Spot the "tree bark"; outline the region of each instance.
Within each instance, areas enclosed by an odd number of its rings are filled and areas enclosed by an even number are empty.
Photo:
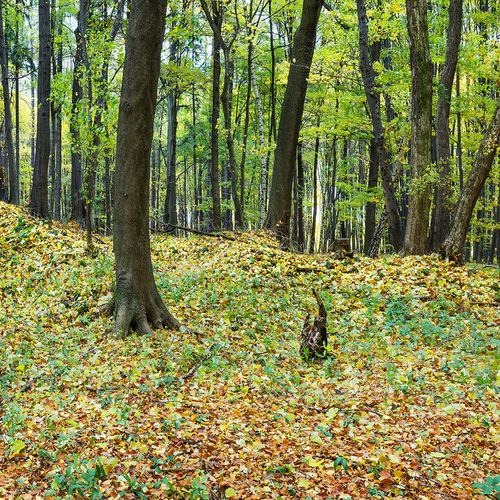
[[[165,210],[164,213],[164,220],[166,224],[178,225],[177,210],[177,186],[176,159],[177,153],[178,101],[178,91],[175,84],[174,88],[170,90],[167,96],[168,114],[167,161]],[[179,41],[175,39],[170,42],[170,48],[169,61],[174,64],[178,61]]]
[[[50,94],[51,82],[50,78],[51,72],[51,38],[50,5],[49,0],[39,0],[39,56],[38,89],[37,93],[38,101],[37,126],[35,159],[30,200],[30,208],[33,214],[42,218],[49,218],[48,190],[48,171],[50,151]]]
[[[179,323],[168,311],[163,303],[155,284],[150,249],[149,224],[149,196],[150,158],[163,37],[165,28],[166,4],[165,0],[132,0],[129,21],[129,29],[125,52],[125,58],[117,137],[116,166],[116,185],[114,215],[114,250],[116,261],[116,285],[113,302],[116,332],[126,335],[131,327],[141,334],[151,333],[150,324],[156,328],[164,326],[179,328]]]
[[[218,231],[222,229],[222,223],[219,174],[219,143],[218,123],[220,112],[220,82],[221,72],[220,49],[220,42],[214,34],[213,45],[213,64],[212,87],[212,103],[211,126],[211,151],[210,178],[212,201],[212,225],[214,230]]]
[[[430,202],[430,184],[426,176],[431,163],[432,109],[432,69],[430,56],[427,14],[428,4],[427,0],[406,0],[408,29],[410,45],[410,62],[412,77],[411,149],[410,159],[412,183],[410,189],[408,218],[405,237],[404,248],[405,254],[425,254],[428,249],[428,237]]]
[[[80,103],[83,97],[83,90],[81,82],[84,65],[84,48],[87,31],[89,11],[89,0],[80,0],[79,5],[78,24],[75,31],[76,47],[74,59],[72,91],[72,104],[70,125],[71,145],[71,212],[70,219],[75,221],[82,225],[85,220],[85,202],[82,190],[83,182],[82,159],[82,154],[80,148],[80,139],[78,118]]]
[[[365,256],[369,254],[370,249],[376,226],[376,203],[372,201],[367,201],[365,209],[365,219],[364,242],[364,250]],[[367,187],[370,194],[376,189],[378,181],[378,157],[374,139],[370,140],[369,153],[369,165],[368,182]]]
[[[476,202],[481,193],[487,178],[491,170],[497,154],[500,141],[500,101],[497,101],[497,106],[490,124],[483,138],[473,166],[460,197],[457,205],[454,210],[454,217],[450,232],[445,241],[442,253],[447,258],[458,261],[463,261],[463,255],[465,242],[470,222]]]
[[[303,113],[307,88],[307,80],[309,75],[315,47],[317,25],[323,2],[319,0],[304,0],[301,22],[295,36],[292,57],[280,120],[277,142],[267,218],[265,225],[268,229],[275,231],[286,247],[289,243],[293,176],[294,176],[296,151]]]
[[[228,163],[231,188],[231,194],[234,206],[236,228],[243,229],[244,224],[242,206],[239,192],[237,164],[235,155],[233,134],[232,125],[232,104],[233,82],[234,65],[230,47],[225,47],[224,54],[225,65],[223,90],[221,96],[221,101],[223,109],[224,121],[229,164]]]
[[[449,122],[452,90],[457,64],[461,37],[462,23],[462,0],[450,0],[449,16],[445,62],[441,74],[437,107],[436,126],[436,139],[437,165],[439,173],[439,181],[436,191],[436,201],[433,242],[433,249],[438,251],[449,231],[451,219],[451,206],[452,190],[450,156],[450,137]]]
[[[302,142],[299,142],[297,149],[297,243],[299,252],[304,252],[305,248],[305,239],[304,216],[303,205],[305,190],[304,167],[302,151],[303,149]]]
[[[314,157],[313,174],[313,210],[312,214],[311,235],[309,245],[309,253],[314,253],[316,246],[316,232],[317,224],[318,202],[318,174],[319,162],[320,140],[319,134],[317,134],[315,141]],[[320,124],[320,120],[318,119],[317,126],[319,130]]]
[[[372,48],[371,55],[368,39],[368,20],[364,0],[357,0],[357,8],[359,27],[360,64],[365,92],[370,111],[374,141],[378,159],[378,163],[381,174],[386,209],[389,227],[389,235],[391,243],[396,251],[402,250],[403,242],[403,237],[395,192],[392,177],[392,171],[390,159],[385,143],[385,132],[382,121],[380,106],[380,94],[376,87],[375,82],[377,75],[372,64],[380,59],[380,41]]]
[[[13,134],[13,124],[11,108],[11,101],[9,85],[8,59],[6,42],[4,30],[3,9],[3,3],[0,1],[0,55],[1,75],[3,96],[4,108],[4,118],[5,146],[4,157],[7,161],[7,169],[9,181],[9,202],[15,204],[19,204],[19,176],[16,169]]]

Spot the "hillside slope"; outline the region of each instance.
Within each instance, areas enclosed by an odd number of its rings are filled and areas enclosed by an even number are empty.
[[[134,498],[225,498],[364,498],[368,497],[463,498],[487,492],[495,472],[499,470],[497,378],[500,317],[498,302],[498,273],[492,268],[459,268],[430,257],[363,259],[338,261],[329,256],[303,256],[282,252],[272,240],[259,233],[221,238],[157,236],[152,245],[159,289],[172,312],[200,335],[162,330],[149,337],[114,338],[111,321],[96,316],[99,305],[108,299],[114,277],[110,242],[98,242],[96,255],[86,254],[83,233],[73,226],[38,222],[20,209],[0,204],[0,496],[114,498],[121,494]],[[316,309],[311,287],[317,289],[327,306],[331,356],[319,363],[307,364],[299,357],[299,338],[305,316]]]

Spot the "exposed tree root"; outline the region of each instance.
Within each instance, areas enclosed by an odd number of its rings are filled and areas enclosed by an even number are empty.
[[[179,330],[181,326],[180,322],[170,313],[164,304],[158,292],[155,287],[151,292],[143,291],[143,293],[134,292],[126,287],[122,286],[116,289],[114,297],[106,304],[102,307],[100,311],[102,315],[109,317],[113,316],[115,321],[115,325],[114,329],[116,334],[123,337],[127,336],[130,332],[134,331],[140,335],[147,335],[152,334],[152,330],[165,328],[173,330]]]

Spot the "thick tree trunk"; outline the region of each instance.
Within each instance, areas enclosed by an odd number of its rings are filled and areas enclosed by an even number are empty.
[[[81,82],[83,77],[85,40],[87,35],[87,31],[89,11],[89,0],[80,0],[79,6],[78,23],[75,33],[76,45],[76,49],[74,58],[72,92],[72,105],[70,126],[71,144],[71,212],[70,219],[75,221],[82,225],[85,220],[85,202],[82,190],[83,182],[82,159],[82,154],[80,148],[79,120],[80,104],[83,97],[83,90]]]
[[[39,60],[38,83],[38,103],[37,124],[36,147],[32,186],[30,200],[30,209],[34,215],[44,218],[49,217],[48,189],[48,173],[50,150],[50,93],[51,83],[50,79],[51,69],[51,38],[50,5],[49,0],[39,0]]]
[[[4,159],[6,156],[9,182],[9,201],[14,204],[19,204],[19,176],[16,168],[13,135],[13,122],[12,118],[9,82],[7,49],[4,30],[3,9],[2,1],[0,4],[0,58],[4,111],[5,148],[4,155]]]
[[[452,90],[458,58],[462,26],[462,0],[450,0],[447,40],[446,56],[440,79],[440,84],[437,107],[436,130],[437,163],[439,174],[439,181],[436,191],[436,201],[433,242],[433,249],[438,251],[448,234],[451,220],[451,206],[452,190],[450,156],[450,140],[449,121]]]
[[[292,57],[280,120],[275,157],[268,212],[265,226],[275,231],[286,246],[289,242],[292,193],[292,188],[298,139],[303,115],[308,78],[315,48],[317,26],[323,2],[319,0],[304,0],[301,22],[295,36]]]
[[[491,122],[483,138],[473,166],[458,202],[454,210],[454,217],[450,232],[444,243],[442,255],[452,260],[463,261],[463,255],[465,242],[470,222],[477,199],[480,195],[495,160],[500,142],[500,102],[499,100]]]
[[[410,188],[408,219],[406,229],[404,248],[405,254],[425,254],[428,249],[428,237],[430,202],[430,184],[426,176],[431,163],[432,109],[432,69],[430,56],[427,14],[428,4],[427,0],[406,0],[407,12],[407,21],[410,44],[410,63],[412,75],[411,153],[410,160],[412,179],[412,184]]]
[[[372,64],[380,59],[380,41],[372,48],[371,55],[368,40],[368,20],[364,0],[357,0],[357,9],[359,25],[360,63],[365,92],[370,111],[375,146],[378,158],[378,164],[380,169],[389,226],[389,235],[391,243],[396,251],[402,250],[403,242],[403,237],[395,192],[392,177],[392,171],[389,154],[385,145],[385,132],[382,121],[380,106],[380,94],[376,88],[375,81],[377,75]]]
[[[115,315],[115,331],[126,335],[131,328],[142,334],[151,332],[149,324],[156,328],[163,326],[179,328],[179,323],[168,311],[164,305],[155,284],[150,249],[149,226],[149,180],[150,158],[162,45],[166,13],[166,2],[162,0],[132,0],[131,5],[128,36],[126,44],[124,69],[117,137],[116,168],[116,185],[114,215],[114,250],[116,261],[116,286],[113,303]]]

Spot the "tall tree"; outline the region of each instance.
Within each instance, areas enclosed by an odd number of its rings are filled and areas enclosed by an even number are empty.
[[[450,151],[450,135],[449,124],[452,89],[457,65],[462,29],[462,0],[450,0],[445,62],[441,73],[438,94],[436,125],[436,141],[437,163],[439,174],[439,181],[436,191],[436,203],[432,243],[433,249],[438,251],[449,231],[451,220],[451,205],[452,193]]]
[[[380,93],[377,89],[376,84],[377,73],[374,68],[374,63],[379,61],[381,45],[380,41],[375,42],[370,49],[368,33],[368,20],[364,0],[357,0],[357,8],[359,32],[360,58],[360,64],[365,93],[370,111],[375,150],[381,175],[389,227],[389,233],[390,241],[396,251],[402,250],[403,238],[396,197],[392,179],[392,169],[388,152],[385,142],[385,132],[381,115],[381,105]]]
[[[497,106],[490,124],[483,138],[473,166],[458,202],[454,210],[454,217],[450,232],[445,241],[443,250],[443,254],[448,258],[460,261],[463,259],[463,252],[468,229],[475,205],[480,195],[494,162],[497,157],[500,143],[500,100],[497,100]]]
[[[166,0],[131,0],[128,35],[126,43],[117,137],[115,194],[113,243],[116,262],[116,286],[110,310],[114,310],[116,332],[125,335],[131,328],[142,334],[151,333],[150,324],[155,328],[163,327],[179,328],[180,324],[168,311],[161,298],[155,283],[150,250],[149,215],[150,160],[162,45],[165,26]]]
[[[10,92],[7,47],[4,28],[3,2],[0,1],[0,56],[1,74],[4,109],[5,149],[4,156],[6,156],[9,182],[9,201],[15,204],[19,204],[19,173],[16,167],[13,136],[13,122],[12,117]]]
[[[284,244],[289,245],[293,179],[295,171],[295,161],[298,141],[304,108],[308,77],[314,54],[317,26],[323,2],[319,0],[304,0],[300,25],[295,35],[289,74],[280,119],[275,156],[268,211],[265,226],[277,233]]]
[[[84,68],[84,55],[87,32],[89,13],[89,0],[79,0],[79,5],[78,22],[75,31],[76,47],[73,68],[72,99],[72,113],[70,125],[71,147],[71,219],[83,224],[85,217],[85,202],[82,190],[83,184],[82,154],[80,150],[79,115],[80,104],[83,97],[82,81]]]
[[[216,27],[215,31],[211,23],[214,34],[213,40],[212,75],[212,101],[211,124],[211,140],[210,179],[210,184],[212,199],[212,217],[211,224],[215,230],[220,230],[222,227],[222,222],[219,165],[219,141],[218,122],[220,114],[220,89],[221,67],[221,46],[219,33],[222,28],[222,12],[218,0],[212,0],[211,4],[212,8],[212,22]],[[207,5],[202,2],[202,6],[205,10],[205,14],[209,19],[210,11]]]
[[[172,83],[172,87],[169,91],[167,96],[168,116],[168,125],[167,156],[166,161],[167,165],[166,180],[166,193],[164,213],[164,218],[166,224],[177,225],[177,174],[176,170],[177,158],[176,159],[177,143],[178,113],[178,98],[179,92],[177,87],[177,83]],[[180,43],[177,37],[170,40],[169,57],[170,64],[178,64]]]
[[[425,254],[428,249],[428,236],[430,201],[430,184],[427,176],[431,161],[432,113],[432,69],[430,55],[427,14],[428,4],[427,0],[406,0],[407,16],[407,23],[410,45],[410,62],[412,78],[411,105],[411,150],[410,161],[412,182],[409,199],[409,210],[403,251],[407,254]]]
[[[51,65],[51,37],[50,0],[39,0],[39,56],[38,87],[37,91],[38,101],[36,142],[35,160],[30,201],[30,208],[35,215],[45,218],[49,217],[48,188],[48,171],[50,151],[50,113]]]

